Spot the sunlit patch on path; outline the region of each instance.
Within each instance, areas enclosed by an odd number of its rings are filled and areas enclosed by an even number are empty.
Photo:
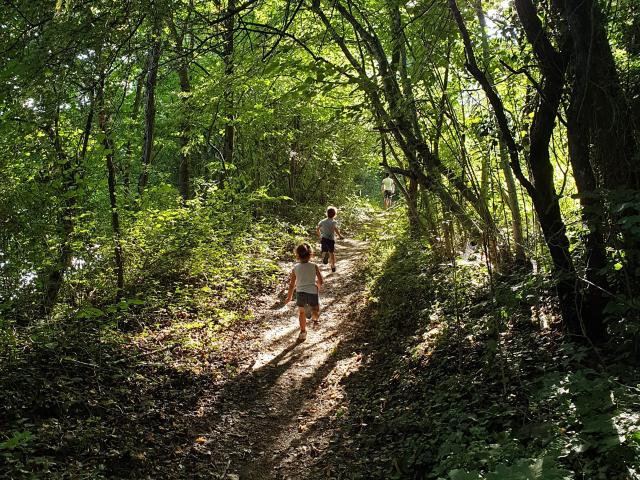
[[[193,434],[209,461],[205,463],[200,457],[189,460],[194,475],[204,475],[207,470],[212,478],[259,479],[309,478],[304,467],[306,461],[321,454],[328,444],[331,431],[322,428],[331,418],[341,414],[344,393],[340,381],[359,368],[361,358],[352,340],[359,327],[359,313],[363,304],[364,283],[359,273],[365,259],[367,243],[346,238],[337,242],[337,271],[333,274],[328,266],[320,265],[325,281],[321,294],[322,311],[319,325],[315,327],[309,322],[307,341],[298,342],[297,310],[292,303],[284,307],[277,294],[260,300],[262,307],[256,309],[256,330],[237,347],[246,350],[240,373],[210,396],[204,395],[198,409],[199,422]],[[282,266],[287,270],[293,267],[291,263]]]

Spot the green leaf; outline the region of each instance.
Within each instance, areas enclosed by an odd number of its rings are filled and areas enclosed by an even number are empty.
[[[507,465],[501,464],[497,466],[494,472],[489,473],[486,477],[487,480],[566,480],[571,479],[570,472],[558,467],[555,458],[547,457],[541,458],[529,458],[519,459],[511,465]]]
[[[626,216],[621,219],[620,219],[618,223],[623,225],[628,228],[636,224],[640,223],[640,215],[629,215],[631,216]]]
[[[80,309],[77,315],[78,318],[96,318],[101,317],[105,315],[104,311],[95,307],[89,306],[88,307],[84,307]]]
[[[448,475],[451,480],[482,480],[480,474],[476,471],[467,472],[467,471],[459,469],[451,470]]]
[[[13,436],[7,440],[0,443],[0,450],[13,450],[21,446],[28,444],[34,437],[32,433],[28,431],[22,432],[15,432]]]
[[[614,212],[616,213],[620,213],[629,208],[633,208],[640,209],[640,204],[637,202],[624,202],[616,208],[615,208]]]

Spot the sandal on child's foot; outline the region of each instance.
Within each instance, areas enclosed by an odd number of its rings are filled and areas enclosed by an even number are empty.
[[[332,268],[331,266],[331,271],[334,272],[336,272],[336,268],[334,265]]]
[[[302,331],[299,333],[298,340],[300,341],[304,341],[306,339],[307,333],[306,331]]]

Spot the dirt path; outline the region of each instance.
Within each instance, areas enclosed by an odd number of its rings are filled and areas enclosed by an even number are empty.
[[[310,325],[306,342],[297,342],[298,329],[297,312],[293,304],[284,306],[276,294],[259,299],[255,314],[260,327],[228,347],[242,352],[242,371],[212,396],[201,403],[199,441],[211,456],[211,464],[203,465],[201,461],[191,467],[201,470],[207,467],[214,478],[258,480],[312,478],[310,472],[316,458],[328,447],[332,421],[345,410],[340,380],[358,367],[360,357],[353,339],[357,337],[359,312],[362,308],[364,283],[360,274],[367,243],[346,239],[337,243],[337,272],[333,274],[327,266],[321,266],[325,281],[321,295],[320,325],[316,328]],[[292,267],[290,263],[282,266],[288,270]]]

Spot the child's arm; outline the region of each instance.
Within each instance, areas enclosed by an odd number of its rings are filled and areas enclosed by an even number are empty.
[[[295,287],[296,279],[295,271],[293,269],[290,275],[289,286],[287,297],[285,303],[290,303],[288,302],[292,301],[293,295],[293,291]]]
[[[319,240],[321,237],[320,226],[318,225],[316,229],[316,233],[317,233]]]
[[[317,265],[315,266],[316,270],[316,278],[317,276],[316,284],[319,291],[323,283],[323,279],[322,275],[318,266]]]
[[[343,239],[344,238],[339,230],[337,226],[334,226],[334,231],[340,239]]]

